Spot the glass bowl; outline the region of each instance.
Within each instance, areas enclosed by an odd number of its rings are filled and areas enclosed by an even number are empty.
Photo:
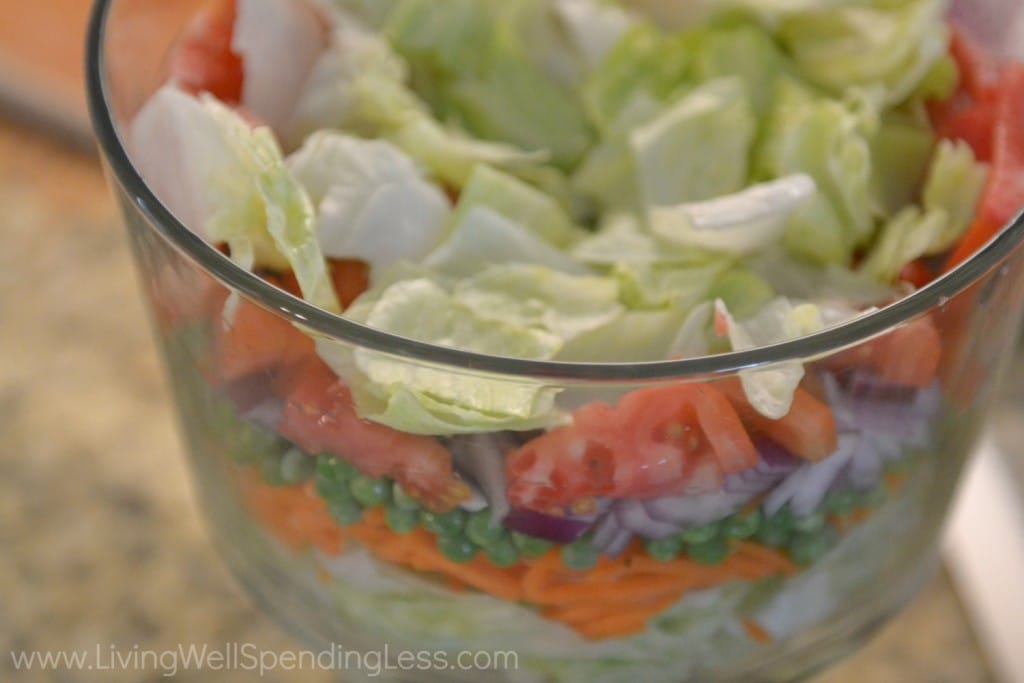
[[[200,2],[98,0],[92,21],[88,51],[89,95],[96,132],[126,223],[144,295],[168,372],[201,505],[222,556],[258,605],[313,649],[384,654],[395,677],[407,681],[659,681],[792,680],[814,673],[858,646],[909,600],[937,566],[937,538],[966,458],[974,444],[1024,314],[1024,222],[1017,220],[960,267],[896,303],[813,336],[745,352],[653,363],[591,364],[528,361],[469,353],[397,337],[321,311],[237,266],[182,225],[157,199],[132,165],[120,132],[160,81],[169,47]],[[496,434],[435,439],[401,434],[356,419],[345,387],[326,380],[309,338],[342,352],[457,386],[477,382],[554,399],[569,409],[604,400],[607,420],[648,421],[650,438],[672,452],[700,421],[679,424],[678,415],[705,395],[730,396],[743,374],[804,366],[806,400],[829,404],[841,426],[844,474],[825,489],[802,494],[770,489],[778,505],[724,501],[716,519],[679,521],[678,511],[640,504],[610,516],[599,487],[579,517],[618,519],[644,513],[681,529],[659,545],[630,538],[628,520],[608,533],[618,537],[618,556],[594,558],[594,539],[561,547],[480,522],[481,513],[446,511],[444,500],[465,502],[475,489],[453,473],[449,452],[501,458],[535,434]],[[600,468],[621,455],[567,449],[545,461],[557,470],[544,494],[555,498],[588,467]],[[769,441],[799,439],[800,421],[781,426],[760,421],[749,429]],[[262,333],[286,337],[294,348],[271,362],[260,360]],[[347,661],[346,681],[375,676],[364,664]],[[235,309],[235,329],[227,330],[222,310],[228,300]],[[923,363],[938,367],[924,382],[914,371]]]

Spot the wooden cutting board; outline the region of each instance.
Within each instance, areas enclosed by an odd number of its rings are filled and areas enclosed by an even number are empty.
[[[79,141],[89,140],[89,126],[84,94],[83,69],[85,34],[92,0],[0,0],[0,113],[51,126]]]

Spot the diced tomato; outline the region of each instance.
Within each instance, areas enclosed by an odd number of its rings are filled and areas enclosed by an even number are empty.
[[[432,511],[446,511],[469,499],[471,495],[469,487],[454,474],[450,453],[437,439],[400,432],[384,425],[363,420],[357,416],[350,391],[324,362],[314,355],[297,367],[285,388],[286,397],[284,413],[278,428],[280,434],[310,453],[329,452],[351,464],[362,472],[374,477],[388,476],[399,482],[404,490]]]
[[[370,269],[368,264],[359,260],[345,260],[329,259],[330,274],[336,294],[343,308],[347,308],[356,299],[369,288],[369,281]]]
[[[947,268],[951,269],[968,258],[997,234],[1016,214],[1024,204],[1024,125],[1021,118],[1024,111],[1024,65],[1016,64],[1005,68],[1004,76],[999,85],[999,97],[996,110],[990,176],[974,223],[948,261]]]
[[[508,496],[513,505],[551,513],[564,511],[581,502],[602,496],[643,498],[686,493],[707,493],[720,489],[724,474],[752,467],[759,461],[756,450],[729,401],[711,385],[697,383],[671,385],[629,392],[615,408],[598,402],[575,411],[573,425],[558,428],[527,443],[507,457]]]
[[[764,435],[785,448],[794,455],[812,461],[818,461],[834,453],[838,447],[838,438],[835,420],[828,406],[803,388],[797,388],[789,414],[780,419],[771,419],[761,414],[751,405],[739,380],[727,380],[716,385],[728,398],[738,413],[741,421],[753,435]]]
[[[224,102],[231,104],[239,103],[242,96],[244,72],[242,59],[232,51],[232,40],[237,14],[236,0],[213,0],[197,14],[185,30],[171,54],[169,67],[171,79],[187,92],[194,93],[208,92]]]
[[[916,260],[905,265],[898,277],[899,281],[908,283],[919,289],[931,282],[934,276],[930,267],[924,262],[920,260]]]
[[[971,39],[961,30],[953,26],[951,37],[950,52],[956,62],[960,76],[960,88],[976,101],[990,100],[995,98],[1000,80],[1000,62]]]
[[[860,346],[847,353],[853,360],[859,360],[876,370],[883,381],[918,388],[927,388],[937,375],[941,360],[943,343],[939,332],[933,320],[927,316],[913,321]]]
[[[229,382],[250,374],[297,362],[314,353],[314,342],[289,322],[244,299],[240,299],[230,324],[222,320],[214,320],[217,366],[220,381]]]

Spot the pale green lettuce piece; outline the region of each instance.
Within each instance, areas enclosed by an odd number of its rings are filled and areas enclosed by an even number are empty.
[[[764,306],[756,315],[741,322],[736,320],[721,300],[716,301],[716,314],[724,324],[731,347],[735,351],[748,350],[793,339],[819,331],[825,326],[817,307],[812,304],[794,304],[784,298],[779,298]],[[740,371],[740,378],[746,395],[753,408],[766,417],[773,419],[780,419],[789,413],[795,392],[805,373],[803,365],[798,361],[788,361],[761,369]]]
[[[944,57],[948,50],[949,32],[945,21],[948,5],[947,0],[849,0],[828,3],[785,0],[734,0],[725,4],[742,6],[752,10],[772,32],[797,65],[802,75],[812,82],[840,93],[852,86],[880,85],[885,88],[887,103],[898,103],[907,98],[930,72],[934,64]]]
[[[669,348],[671,358],[695,358],[709,355],[714,351],[711,336],[715,310],[715,304],[709,300],[696,305],[686,316],[677,331]]]
[[[692,39],[684,35],[666,33],[646,20],[635,25],[621,37],[584,85],[583,92],[590,116],[603,131],[612,126],[630,102],[639,96],[663,103],[671,100],[688,85],[693,62]]]
[[[152,113],[163,109],[169,121],[190,122],[184,137],[194,136],[181,153],[189,166],[179,170],[195,175],[204,201],[204,234],[212,243],[228,243],[233,259],[247,270],[259,266],[294,269],[304,299],[319,307],[336,313],[340,309],[316,235],[313,206],[308,196],[289,171],[271,130],[263,127],[253,128],[238,115],[210,96],[198,99],[169,87],[161,90],[147,106]]]
[[[656,361],[668,359],[670,348],[687,314],[686,307],[670,307],[659,310],[633,310],[627,311],[604,324],[580,334],[569,340],[556,356],[557,360],[572,362],[611,363]]]
[[[877,130],[878,121],[869,97],[851,97],[844,101],[815,97],[789,81],[780,88],[779,100],[758,155],[758,170],[760,175],[770,178],[803,172],[813,178],[820,192],[800,207],[786,231],[785,244],[795,254],[817,263],[846,263],[855,248],[863,244],[872,236],[874,227],[870,189],[872,173],[870,139]]]
[[[620,263],[614,270],[615,277],[619,280],[622,300],[630,309],[637,310],[661,309],[675,307],[686,310],[705,298],[716,279],[729,264],[725,261],[716,261],[709,263],[686,267],[633,263]]]
[[[636,20],[622,8],[613,3],[596,0],[554,0],[553,8],[560,21],[562,30],[566,33],[582,62],[586,71],[591,72],[601,66],[607,56],[634,24]]]
[[[734,317],[743,320],[754,315],[776,297],[776,292],[769,282],[754,272],[744,267],[734,267],[718,274],[710,284],[706,297],[714,301],[722,301]]]
[[[782,249],[771,249],[744,262],[745,267],[765,280],[781,296],[794,300],[812,300],[822,305],[832,306],[840,304],[856,309],[883,304],[895,300],[903,294],[900,290],[842,266],[833,264],[823,267],[795,259]]]
[[[569,252],[576,260],[595,266],[615,266],[623,264],[665,264],[688,265],[705,264],[721,258],[708,251],[672,244],[644,230],[635,216],[624,213],[614,213],[607,216],[598,232],[575,245]]]
[[[479,206],[490,208],[511,221],[527,226],[533,232],[554,246],[564,248],[578,241],[584,233],[574,225],[566,211],[550,195],[515,177],[481,163],[475,167],[459,198],[453,221],[457,224],[472,207]]]
[[[506,429],[525,429],[550,424],[555,419],[554,400],[557,390],[530,379],[511,379],[473,371],[439,367],[362,348],[353,351],[347,346],[320,339],[317,346],[319,355],[352,386],[361,416],[407,432],[426,434],[472,433]],[[526,328],[492,318],[482,318],[430,278],[397,281],[351,312],[350,317],[384,332],[437,345],[497,356],[542,360],[553,358],[564,345],[560,338],[542,330]]]
[[[337,258],[357,258],[372,264],[374,274],[402,259],[416,260],[423,257],[441,241],[451,210],[448,200],[442,191],[426,179],[408,156],[386,141],[358,138],[334,131],[321,131],[308,138],[301,149],[289,158],[289,167],[318,207],[317,230],[319,242],[325,254]]]
[[[607,323],[621,314],[625,310],[619,302],[619,286],[614,278],[591,275],[571,275],[537,265],[507,264],[492,266],[469,278],[460,281],[454,286],[453,296],[458,303],[468,308],[480,319],[502,321],[515,326],[548,332],[564,340],[568,340]]]
[[[943,243],[948,230],[949,216],[945,209],[933,209],[922,212],[920,208],[911,206],[898,213],[884,226],[875,244],[860,267],[861,272],[881,282],[889,283],[894,282],[905,265],[933,251],[933,245]]]
[[[962,236],[972,223],[989,174],[989,165],[977,161],[970,146],[963,141],[941,140],[937,146],[922,196],[923,207],[928,211],[941,210],[945,211],[947,218],[945,229],[929,246],[925,254],[932,255],[942,253],[953,246]]]
[[[414,65],[417,85],[440,116],[456,121],[477,137],[526,149],[545,151],[554,163],[565,168],[575,163],[592,139],[580,101],[530,56],[561,36],[553,30],[557,20],[548,2],[536,0],[510,0],[500,3],[458,0],[441,3],[430,0],[402,0],[389,20],[387,31],[396,49]],[[543,24],[552,25],[545,43],[530,44]]]
[[[748,159],[755,132],[756,124],[743,83],[739,78],[731,77],[709,82],[688,92],[652,121],[632,131],[628,138],[635,161],[641,199],[644,206],[669,206],[683,202],[704,200],[735,192],[742,188],[748,176]]]
[[[702,82],[730,76],[737,76],[741,78],[748,93],[753,111],[759,118],[767,115],[773,103],[777,84],[781,76],[791,70],[791,66],[771,37],[763,28],[751,23],[745,23],[734,26],[710,29],[701,36],[695,59],[695,75]]]
[[[685,203],[669,207],[657,207],[648,212],[652,233],[671,243],[707,250],[739,254],[759,251],[779,241],[791,216],[817,192],[812,178],[805,174],[795,174],[776,180],[751,186],[739,192],[700,202]]]
[[[369,28],[377,30],[382,28],[399,0],[309,0],[324,11],[329,20],[333,23],[350,21],[354,17]]]
[[[511,263],[534,264],[571,274],[585,275],[590,272],[587,267],[544,240],[526,226],[512,221],[486,206],[477,205],[471,208],[462,215],[446,240],[425,259],[424,264],[441,273],[454,277],[468,277],[494,264]]]
[[[892,215],[911,204],[916,203],[921,194],[935,147],[935,135],[928,125],[910,117],[890,116],[882,119],[878,131],[870,140],[872,161],[871,192],[876,211],[882,215]]]

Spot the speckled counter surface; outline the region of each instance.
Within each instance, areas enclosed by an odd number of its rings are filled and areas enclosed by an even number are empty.
[[[0,681],[167,681],[156,672],[133,671],[14,673],[9,651],[106,648],[162,650],[188,644],[218,646],[225,642],[248,642],[268,650],[295,650],[298,646],[250,606],[209,547],[191,494],[165,388],[144,319],[122,231],[95,158],[72,154],[35,134],[0,123],[0,658]],[[820,679],[819,683],[974,683],[988,680],[985,667],[949,585],[941,576],[866,649]],[[180,671],[174,681],[250,681],[246,672]],[[326,673],[269,673],[267,681],[326,681]]]

